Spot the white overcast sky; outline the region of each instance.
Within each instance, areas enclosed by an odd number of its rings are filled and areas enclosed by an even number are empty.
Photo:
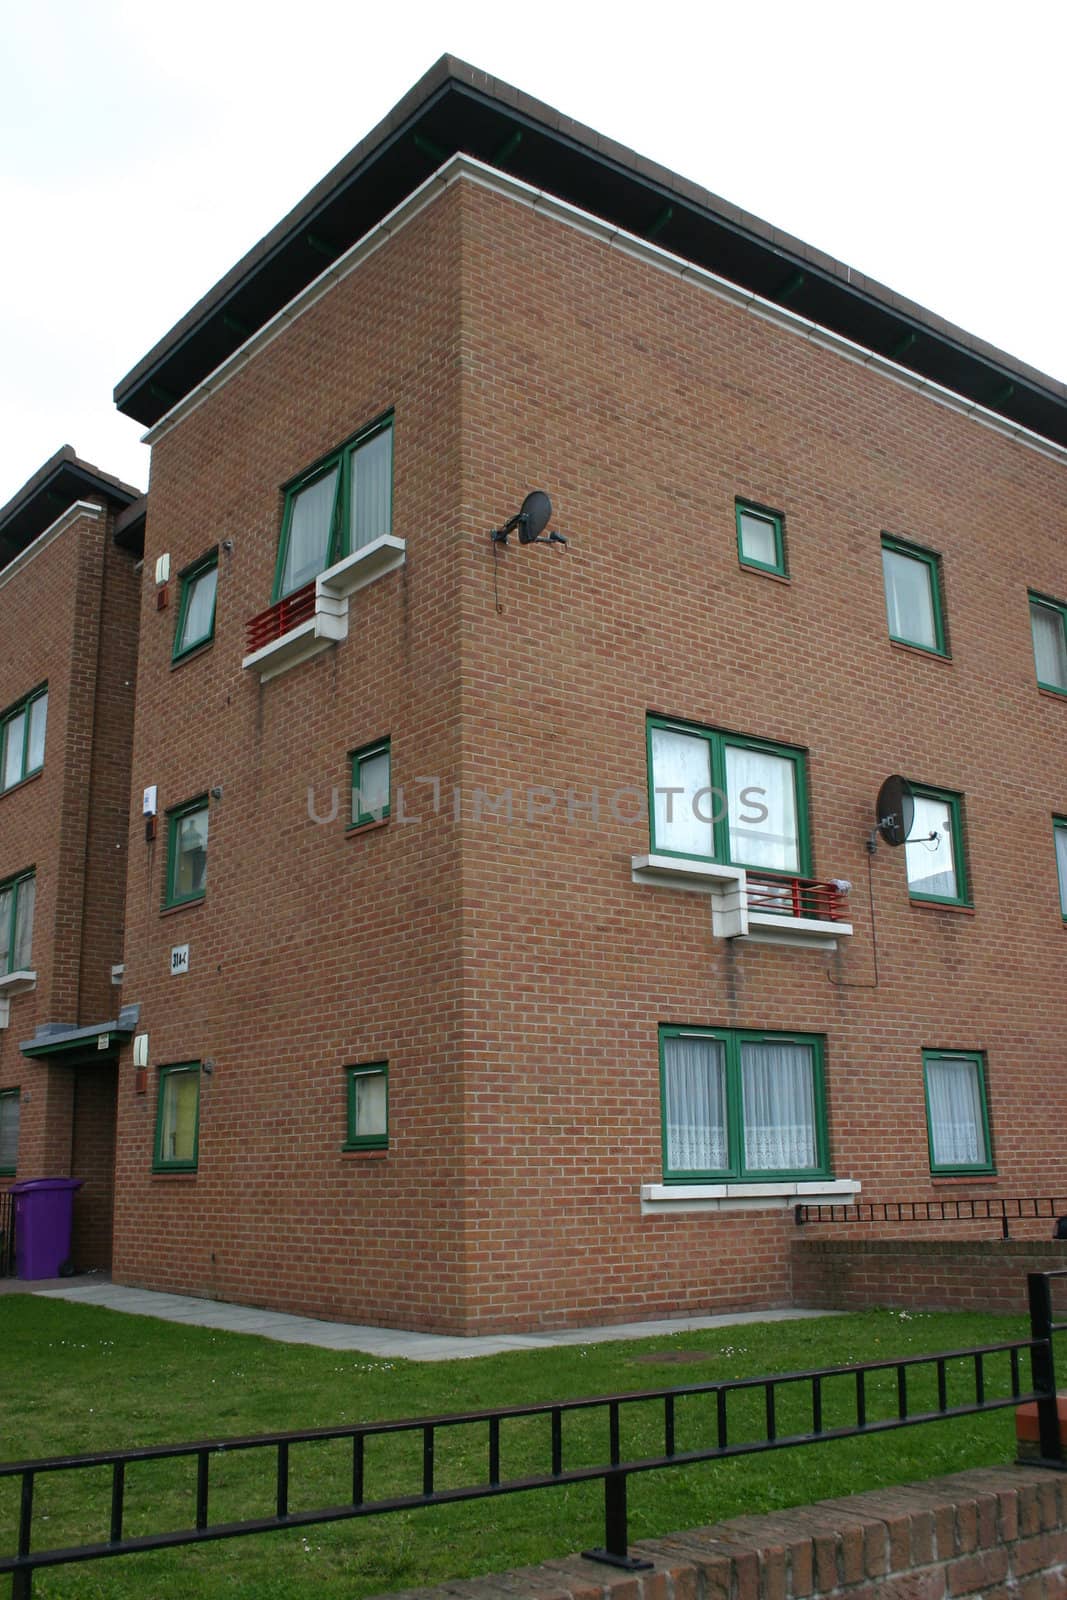
[[[1064,113],[1067,7],[1063,0],[933,0],[700,3],[582,5],[582,1],[384,0],[7,0],[0,8],[5,66],[0,112],[0,505],[65,441],[96,465],[144,488],[149,466],[140,426],[113,410],[112,387],[197,299],[392,107],[442,52],[458,55],[826,251],[1057,378],[1067,379],[1067,198],[1064,180]]]

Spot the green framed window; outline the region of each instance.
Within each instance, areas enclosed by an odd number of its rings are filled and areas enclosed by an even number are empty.
[[[202,796],[167,812],[168,832],[166,881],[164,901],[166,908],[201,900],[206,893],[209,809],[207,796]]]
[[[386,738],[351,752],[351,803],[350,826],[357,827],[388,818],[390,814],[391,774],[390,740]]]
[[[17,1088],[0,1091],[0,1174],[10,1176],[16,1172],[18,1151],[20,1117],[21,1091]]]
[[[804,754],[800,749],[657,717],[647,718],[650,835],[652,852],[750,867],[755,870],[809,876],[811,869]]]
[[[980,1052],[948,1052],[924,1050],[923,1055],[930,1166],[931,1173],[991,1173],[995,1171],[989,1120],[984,1054]]]
[[[735,516],[739,559],[742,565],[766,572],[787,576],[783,514],[753,503],[737,499],[735,503]]]
[[[904,849],[910,898],[937,903],[967,905],[969,898],[962,830],[962,796],[953,792],[913,785],[914,803],[914,820]]]
[[[387,418],[362,432],[286,486],[273,599],[277,601],[306,585],[332,564],[392,531],[392,418]]]
[[[887,535],[882,535],[882,557],[888,627],[891,639],[939,655],[947,655],[940,580],[940,557],[933,552]]]
[[[0,883],[0,978],[14,972],[32,971],[32,940],[35,899],[35,874],[30,870]]]
[[[192,1171],[197,1169],[201,1063],[196,1061],[160,1067],[153,1169],[157,1171]]]
[[[0,715],[0,791],[7,790],[42,768],[44,759],[48,698],[47,685],[43,685]]]
[[[1059,889],[1061,914],[1067,922],[1067,817],[1055,816],[1053,820],[1053,830]]]
[[[659,1029],[664,1182],[690,1182],[706,1179],[830,1176],[822,1039],[812,1035],[664,1026]]]
[[[1037,680],[1040,687],[1067,694],[1067,605],[1031,592],[1029,596],[1030,618]]]
[[[214,635],[218,571],[218,552],[216,548],[179,574],[180,594],[173,649],[173,660],[177,660],[211,641]]]
[[[388,1148],[388,1063],[378,1062],[350,1067],[346,1070],[347,1082],[347,1134],[344,1149]]]

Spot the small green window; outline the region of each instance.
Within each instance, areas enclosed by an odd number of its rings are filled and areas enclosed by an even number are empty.
[[[940,559],[935,553],[883,534],[882,541],[882,556],[888,626],[891,639],[935,654],[947,655],[941,597]]]
[[[1060,693],[1067,693],[1067,606],[1044,596],[1031,593],[1029,599],[1031,626],[1037,680],[1040,687]]]
[[[286,486],[274,595],[275,602],[308,584],[331,565],[392,531],[392,422],[389,418],[364,431]]]
[[[214,635],[218,568],[218,553],[217,548],[180,574],[180,596],[172,659],[177,661],[190,652],[210,642]]]
[[[0,1174],[10,1176],[16,1172],[18,1151],[20,1115],[20,1089],[14,1088],[0,1092]]]
[[[350,827],[357,827],[387,819],[390,814],[390,742],[387,738],[353,752],[351,759],[351,808]]]
[[[735,500],[735,513],[739,558],[742,565],[766,572],[787,576],[783,514],[752,503]]]
[[[168,812],[168,837],[165,906],[176,906],[203,899],[206,890],[209,813],[207,796],[203,796]]]
[[[388,1148],[388,1068],[387,1063],[380,1062],[347,1068],[347,1137],[344,1149]]]
[[[955,1052],[923,1051],[930,1163],[931,1173],[964,1174],[991,1173],[994,1167],[988,1110],[984,1055],[980,1052]]]
[[[961,795],[952,792],[912,785],[914,800],[914,819],[905,847],[907,878],[911,899],[936,903],[965,905],[970,904],[963,847]]]
[[[660,1028],[661,1091],[664,1181],[683,1182],[706,1180],[830,1176],[821,1038],[815,1036],[664,1026]]]
[[[32,941],[35,898],[35,875],[31,870],[0,884],[0,978],[15,972],[32,971]]]
[[[651,716],[647,723],[650,833],[652,852],[745,866],[756,871],[810,876],[810,868],[804,754],[799,749]]]
[[[48,685],[44,685],[0,715],[0,791],[9,789],[41,769],[43,765],[48,703]]]
[[[155,1148],[153,1170],[193,1171],[197,1169],[200,1085],[201,1063],[193,1062],[162,1067],[160,1071]]]
[[[1054,840],[1058,877],[1061,914],[1065,922],[1067,922],[1067,817],[1053,817]]]

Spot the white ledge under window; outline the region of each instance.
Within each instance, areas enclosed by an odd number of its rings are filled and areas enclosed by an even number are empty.
[[[643,1215],[706,1211],[733,1211],[787,1209],[797,1204],[850,1204],[859,1196],[861,1185],[857,1180],[823,1178],[759,1182],[749,1180],[687,1184],[643,1184],[640,1191],[641,1211]]]
[[[632,880],[639,884],[705,893],[710,896],[713,936],[803,948],[835,950],[839,938],[852,936],[852,923],[790,913],[787,909],[760,909],[749,902],[754,897],[767,901],[765,880],[760,880],[764,888],[750,887],[746,868],[654,853],[632,857]],[[783,885],[808,880],[782,879]]]
[[[263,684],[348,637],[349,599],[354,593],[404,564],[406,557],[406,541],[392,535],[382,535],[324,571],[315,580],[314,615],[243,658],[242,669],[256,671]]]
[[[9,1024],[10,1001],[13,996],[33,990],[36,986],[37,975],[35,970],[20,969],[0,977],[0,1029],[6,1029]]]

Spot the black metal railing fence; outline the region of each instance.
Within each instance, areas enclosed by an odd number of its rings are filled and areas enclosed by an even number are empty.
[[[798,1226],[813,1223],[875,1223],[898,1224],[959,1221],[999,1221],[1003,1238],[1010,1238],[1010,1221],[1043,1220],[1053,1224],[1062,1216],[1067,1216],[1067,1197],[978,1197],[946,1197],[933,1200],[898,1200],[844,1204],[797,1204],[794,1208],[794,1219]]]
[[[85,1561],[530,1491],[599,1480],[604,1484],[604,1545],[585,1554],[619,1566],[642,1566],[628,1554],[627,1482],[633,1474],[887,1431],[1036,1402],[1041,1463],[1064,1468],[1057,1409],[1053,1338],[1067,1323],[1053,1319],[1051,1281],[1067,1272],[1029,1274],[1030,1337],[926,1355],[750,1378],[482,1411],[22,1461],[0,1466],[0,1489],[12,1479],[17,1486],[17,1553],[0,1557],[0,1571],[13,1574],[13,1600],[29,1600],[35,1571]],[[40,1480],[91,1472],[107,1474],[105,1536],[66,1545],[34,1549],[36,1499]],[[187,1502],[194,1510],[189,1526],[130,1533],[127,1510],[131,1469],[159,1462],[188,1463]],[[212,1519],[213,1468],[244,1454],[269,1461],[272,1509],[257,1515]],[[346,1481],[343,1500],[316,1506],[296,1504],[293,1473],[296,1448],[330,1442],[345,1445]],[[531,1422],[539,1427],[540,1470],[508,1471],[512,1430]],[[414,1444],[407,1463],[412,1481],[398,1484],[395,1465],[383,1464],[369,1448],[376,1440],[399,1437]],[[462,1449],[453,1449],[455,1430],[463,1430]],[[529,1453],[528,1427],[521,1444]],[[447,1481],[466,1472],[466,1482]]]

